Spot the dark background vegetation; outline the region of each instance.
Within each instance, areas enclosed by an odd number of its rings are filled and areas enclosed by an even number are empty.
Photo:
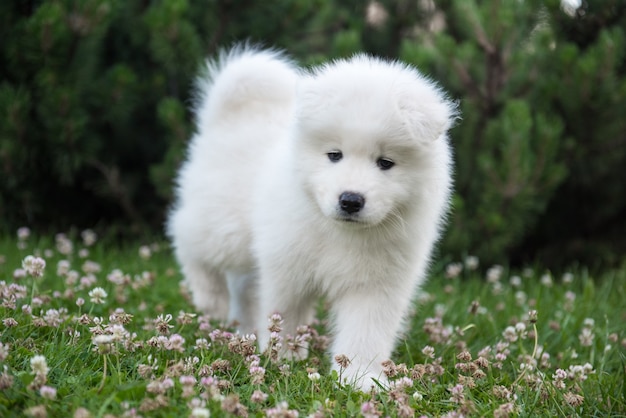
[[[172,193],[172,179],[192,130],[189,103],[191,81],[205,58],[236,41],[248,40],[284,48],[306,66],[361,51],[410,62],[441,83],[459,103],[463,116],[451,133],[456,155],[456,192],[450,224],[440,250],[456,258],[468,253],[479,255],[484,262],[525,262],[539,260],[549,268],[579,262],[592,266],[609,266],[622,264],[626,246],[626,3],[622,0],[583,1],[579,9],[564,9],[560,1],[431,0],[280,0],[272,1],[232,0],[197,1],[189,0],[6,0],[0,6],[0,230],[13,234],[20,225],[47,232],[90,227],[107,234],[129,237],[160,233]]]

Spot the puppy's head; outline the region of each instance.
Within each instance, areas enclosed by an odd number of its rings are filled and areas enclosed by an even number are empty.
[[[440,187],[445,198],[449,184],[449,166],[446,134],[455,116],[455,108],[437,87],[414,69],[401,63],[384,61],[359,54],[352,59],[337,61],[317,69],[300,81],[297,96],[297,115],[293,138],[300,169],[299,174],[306,190],[324,215],[342,222],[372,226],[403,215],[416,200]]]

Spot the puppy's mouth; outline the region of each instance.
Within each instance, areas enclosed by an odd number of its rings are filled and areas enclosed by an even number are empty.
[[[357,214],[347,214],[341,211],[336,214],[335,219],[340,222],[342,223],[349,224],[359,224],[364,225],[368,223]]]
[[[346,223],[361,223],[361,221],[360,220],[349,217],[340,217],[339,220]]]

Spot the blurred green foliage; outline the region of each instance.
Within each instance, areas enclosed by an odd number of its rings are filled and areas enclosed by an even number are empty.
[[[243,40],[284,48],[306,66],[361,51],[410,62],[441,83],[460,104],[462,118],[450,134],[455,148],[457,190],[451,222],[440,251],[460,255],[469,251],[487,262],[541,258],[548,265],[580,260],[586,263],[619,263],[626,251],[626,119],[626,3],[621,0],[598,0],[566,13],[559,1],[403,0],[282,0],[267,2],[248,0],[191,1],[85,0],[27,0],[0,2],[0,154],[0,228],[9,232],[24,224],[42,230],[93,227],[133,233],[160,230],[171,197],[174,172],[183,157],[185,145],[192,132],[189,98],[193,79],[203,60],[224,46]]]

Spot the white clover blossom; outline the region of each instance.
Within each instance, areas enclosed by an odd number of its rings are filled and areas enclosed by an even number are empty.
[[[548,287],[552,287],[553,283],[553,281],[552,277],[549,273],[545,273],[545,274],[541,276],[540,283],[545,286]]]
[[[580,334],[579,335],[579,339],[581,346],[588,347],[592,345],[594,340],[595,336],[591,328],[583,328]]]
[[[101,271],[101,267],[99,263],[90,260],[86,260],[83,264],[81,268],[82,268],[83,272],[89,275],[95,274],[100,272]]]
[[[107,280],[117,285],[121,285],[125,283],[130,281],[130,277],[126,275],[119,269],[113,269],[107,276]]]
[[[459,263],[451,263],[446,266],[445,272],[446,278],[452,279],[458,277],[461,273],[463,269],[463,264]]]
[[[479,259],[477,256],[469,255],[465,258],[464,262],[465,268],[471,271],[475,270],[478,268],[479,264]]]
[[[10,346],[9,344],[3,344],[1,341],[0,343],[0,361],[5,361],[9,354]]]
[[[93,340],[92,340],[95,345],[100,346],[108,344],[111,344],[114,340],[114,336],[112,335],[105,334],[102,334],[94,336]]]
[[[81,237],[83,241],[83,244],[88,247],[94,245],[97,240],[97,235],[94,231],[90,229],[85,230],[81,232]]]
[[[502,266],[498,265],[493,265],[495,266],[490,267],[487,272],[487,281],[490,283],[495,283],[499,282],[502,276],[504,270]]]
[[[308,373],[308,379],[312,381],[312,382],[316,382],[320,380],[321,376],[317,371],[313,371]]]
[[[91,302],[97,304],[102,304],[106,301],[105,300],[108,295],[106,291],[103,288],[99,287],[95,287],[88,293]]]
[[[520,276],[515,275],[510,278],[510,283],[512,287],[520,287],[522,283],[522,280]]]
[[[46,264],[45,260],[39,257],[34,256],[30,255],[25,257],[22,263],[22,267],[27,273],[33,277],[39,277],[43,276],[44,271]]]
[[[571,273],[567,272],[563,274],[562,278],[562,282],[565,284],[570,284],[572,283],[574,279],[574,275]]]
[[[432,346],[427,345],[422,349],[422,353],[428,358],[434,358],[435,350]]]
[[[507,326],[503,332],[503,336],[507,342],[513,342],[517,341],[518,337],[516,330],[513,326]]]
[[[32,373],[39,376],[45,376],[48,374],[49,370],[45,356],[41,355],[35,355],[30,361]]]
[[[152,251],[150,247],[146,245],[142,245],[139,249],[139,255],[141,259],[146,260],[150,259],[152,255]]]
[[[53,400],[56,398],[57,393],[57,389],[53,387],[44,385],[40,389],[40,395],[44,398],[48,399]]]
[[[71,264],[69,260],[63,259],[64,260],[60,260],[57,264],[57,275],[61,277],[62,277],[66,276],[69,272],[71,268]]]
[[[56,246],[58,252],[64,255],[68,255],[72,253],[73,251],[73,244],[71,240],[64,234],[60,233],[55,236]]]
[[[17,230],[17,234],[18,240],[23,241],[27,240],[30,237],[31,233],[30,229],[27,227],[21,227]]]
[[[190,418],[209,418],[210,416],[210,412],[207,408],[201,407],[196,407],[192,409],[190,416]]]

